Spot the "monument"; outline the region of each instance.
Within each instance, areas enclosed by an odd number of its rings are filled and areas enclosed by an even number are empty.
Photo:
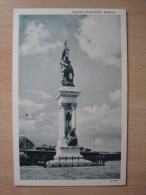
[[[64,46],[64,50],[62,55],[62,59],[60,63],[61,67],[62,77],[63,75],[63,80],[61,81],[62,85],[60,89],[58,91],[55,97],[58,102],[59,108],[59,136],[57,145],[56,150],[56,156],[54,157],[76,157],[81,156],[80,153],[80,149],[78,145],[78,141],[76,133],[76,115],[77,103],[77,99],[80,94],[80,93],[77,89],[74,84],[74,73],[73,68],[71,64],[71,62],[69,58],[69,53],[70,49],[67,45],[67,41],[65,41]]]
[[[80,151],[78,145],[78,140],[76,134],[76,112],[77,104],[76,100],[80,93],[80,92],[75,89],[77,88],[66,87],[62,86],[58,91],[56,95],[56,100],[58,101],[59,109],[59,136],[57,145],[56,150],[56,157],[61,156],[59,157],[66,156],[80,156]]]
[[[67,45],[67,41],[65,41],[64,46],[64,52],[63,50],[62,58],[60,63],[63,80],[61,81],[62,85],[55,95],[56,100],[58,101],[59,113],[59,135],[56,150],[56,154],[54,158],[54,160],[48,161],[47,165],[49,166],[47,167],[56,166],[79,166],[79,160],[82,165],[87,164],[91,164],[91,162],[87,160],[83,159],[83,158],[80,153],[80,149],[76,132],[77,131],[76,124],[76,119],[77,99],[81,92],[75,87],[74,82],[74,71],[69,58],[69,53],[70,49]]]

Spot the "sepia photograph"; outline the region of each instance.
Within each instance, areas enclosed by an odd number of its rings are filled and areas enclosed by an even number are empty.
[[[13,136],[14,158],[14,178],[16,186],[84,186],[115,185],[126,185],[127,125],[127,49],[126,10],[114,9],[15,9],[13,23]]]

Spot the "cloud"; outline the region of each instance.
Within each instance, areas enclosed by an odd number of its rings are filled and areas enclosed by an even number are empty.
[[[63,28],[63,35],[66,40],[67,37],[67,32],[65,28]]]
[[[94,143],[94,139],[96,136],[96,145],[99,151],[100,150],[106,150],[104,151],[114,150],[114,139],[116,143],[115,151],[116,150],[120,150],[121,138],[121,109],[118,105],[115,109],[105,104],[104,104],[98,107],[97,105],[84,107],[83,108],[79,108],[77,114],[77,132],[79,139],[80,145],[84,146],[85,147],[89,147],[93,149]]]
[[[112,92],[108,95],[110,95],[110,99],[112,102],[116,102],[120,104],[121,102],[121,91],[122,90],[119,89],[115,90],[112,94]]]
[[[26,132],[27,138],[31,140],[34,144],[39,145],[41,144],[56,145],[58,137],[59,126],[58,121],[58,113],[56,112],[47,113],[41,112],[35,116],[30,120],[25,121],[25,120],[23,117],[19,122],[20,134],[22,134]]]
[[[120,106],[112,107],[105,104],[99,106],[96,105],[92,106],[88,106],[77,109],[77,134],[79,141],[79,145],[90,148],[94,149],[94,138],[96,138],[95,142],[96,150],[101,151],[120,151],[121,137],[121,110]],[[37,145],[41,144],[45,144],[56,145],[58,137],[59,129],[59,116],[58,112],[52,112],[48,113],[44,112],[43,108],[44,108],[45,104],[40,104],[36,103],[28,99],[24,99],[19,101],[21,112],[21,114],[23,109],[23,116],[21,115],[19,122],[20,133],[24,133],[26,128],[27,133],[27,137],[31,140]],[[28,112],[32,116],[30,120],[25,121],[24,112]]]
[[[27,90],[26,92],[34,96],[36,96],[43,100],[48,101],[51,97],[52,96],[48,93],[44,91],[38,90]]]
[[[62,47],[63,44],[58,40],[54,42],[52,41],[51,40],[51,36],[49,30],[47,30],[43,23],[39,23],[35,20],[31,22],[27,25],[27,27],[25,31],[25,37],[24,41],[20,47],[20,54],[24,56],[29,55],[31,55],[45,53],[49,52],[49,49],[54,49],[60,47]]]
[[[86,147],[94,149],[94,139],[95,137],[95,149],[99,151],[120,151],[121,137],[121,110],[119,107],[113,108],[105,104],[98,107],[97,105],[80,108],[77,109],[77,134],[79,141],[80,146]],[[37,145],[41,144],[45,144],[55,145],[57,144],[59,129],[59,116],[58,112],[45,113],[43,111],[36,114],[31,118],[33,119],[27,120],[27,125],[26,127],[25,119],[21,117],[19,124],[20,129],[20,133],[24,133],[25,127],[27,132],[27,137],[31,140]],[[23,101],[23,105],[33,105],[28,101]]]
[[[19,106],[20,112],[32,114],[30,113],[34,113],[41,110],[45,107],[45,104],[43,103],[37,103],[29,99],[19,99]]]
[[[95,138],[95,143],[96,147],[100,147],[103,146],[103,140],[99,138]]]
[[[92,107],[88,106],[88,107],[79,108],[79,110],[78,114],[80,127],[82,127],[82,126],[86,129],[88,129],[89,126],[91,128],[89,129],[94,129],[95,131],[98,129],[104,129],[108,127],[113,127],[120,128],[121,126],[120,122],[121,118],[121,110],[119,107],[113,108],[105,104],[101,105],[103,106],[98,107],[95,105]],[[80,128],[82,129],[84,128]]]
[[[120,32],[120,23],[119,16],[88,16],[86,17],[80,21],[80,28],[78,29],[78,33],[76,34],[76,38],[78,39],[81,50],[87,53],[91,60],[98,60],[102,63],[109,66],[113,66],[119,68],[120,66],[121,61],[121,57],[119,54],[121,53]]]
[[[25,132],[26,127],[28,130],[28,126],[30,130],[35,130],[36,121],[34,119],[26,120],[25,121],[25,116],[23,119],[22,117],[19,121],[19,128],[21,129],[21,133]]]
[[[56,119],[58,119],[58,113],[57,112],[45,113],[41,112],[43,113],[40,113],[37,117],[37,121],[40,123],[49,123],[50,126],[55,126],[56,128]],[[57,125],[58,127],[58,122]]]

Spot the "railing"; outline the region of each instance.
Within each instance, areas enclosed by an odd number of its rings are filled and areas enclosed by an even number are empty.
[[[79,167],[94,166],[104,166],[104,159],[102,158],[97,158],[92,159],[92,162],[90,158],[90,160],[87,160],[82,157],[56,157],[58,158],[53,158],[55,159],[47,162],[46,163],[46,167]]]

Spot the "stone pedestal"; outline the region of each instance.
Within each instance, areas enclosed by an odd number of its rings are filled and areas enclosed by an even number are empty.
[[[77,102],[77,98],[80,94],[80,92],[74,87],[72,87],[62,86],[58,91],[55,97],[58,102],[59,108],[59,135],[56,150],[56,154],[53,160],[48,161],[46,165],[46,167],[50,168],[53,167],[68,167],[91,166],[95,166],[95,163],[88,160],[85,160],[80,153],[80,148],[78,144],[78,140],[76,134],[76,116]],[[74,142],[69,142],[70,138],[74,137],[76,138],[72,140],[77,140]]]
[[[70,130],[74,130],[75,136],[76,134],[76,115],[77,103],[77,99],[80,94],[80,92],[75,88],[77,87],[72,87],[62,86],[58,91],[55,97],[58,102],[59,108],[59,136],[56,149],[56,156],[54,157],[77,157],[81,156],[80,154],[80,150],[78,144],[78,140],[73,146],[71,143],[71,147],[68,143],[68,138]]]

